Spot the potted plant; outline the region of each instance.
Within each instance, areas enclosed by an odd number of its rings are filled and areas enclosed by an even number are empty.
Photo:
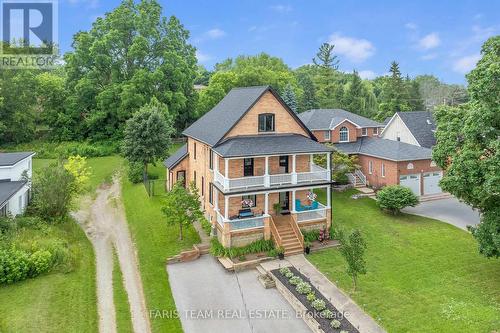
[[[275,203],[274,205],[273,203],[273,208],[275,212],[276,215],[279,215],[281,213],[282,209],[281,204],[279,203]]]
[[[284,259],[284,248],[281,246],[277,248],[276,251],[277,254],[279,259],[282,260]]]
[[[304,244],[304,251],[307,255],[308,254],[310,253],[311,243],[310,241],[305,241]]]

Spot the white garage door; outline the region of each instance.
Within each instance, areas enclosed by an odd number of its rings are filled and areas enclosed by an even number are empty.
[[[442,191],[440,187],[439,186],[439,182],[442,177],[442,172],[433,172],[431,173],[424,173],[423,177],[424,189],[424,195],[435,194],[441,193]]]
[[[408,175],[400,176],[400,185],[403,186],[409,187],[412,191],[414,193],[418,196],[420,196],[420,176],[419,174],[416,174],[412,175]]]

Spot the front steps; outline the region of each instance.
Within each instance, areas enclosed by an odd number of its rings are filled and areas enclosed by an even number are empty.
[[[292,219],[290,215],[285,215],[283,216],[273,217],[274,222],[276,225],[277,231],[281,238],[285,256],[297,254],[303,252],[303,247],[297,237],[292,228],[291,223],[293,223]]]

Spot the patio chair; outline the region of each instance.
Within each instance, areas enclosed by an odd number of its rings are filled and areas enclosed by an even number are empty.
[[[295,202],[295,204],[296,208],[295,206],[296,211],[302,211],[304,210],[301,204],[301,203],[300,199],[296,199]]]
[[[244,218],[253,217],[254,215],[251,209],[249,208],[245,209],[243,209],[239,210],[239,218]]]
[[[319,205],[317,201],[314,201],[311,206],[311,209],[316,210],[314,209],[318,209]]]

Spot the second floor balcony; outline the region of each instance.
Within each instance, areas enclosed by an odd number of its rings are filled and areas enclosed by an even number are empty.
[[[289,185],[322,183],[330,181],[330,153],[325,153],[326,164],[326,168],[320,166],[314,163],[314,154],[298,154],[271,156],[262,156],[238,158],[225,158],[215,155],[213,168],[214,180],[223,191],[243,190],[259,188],[266,188]]]

